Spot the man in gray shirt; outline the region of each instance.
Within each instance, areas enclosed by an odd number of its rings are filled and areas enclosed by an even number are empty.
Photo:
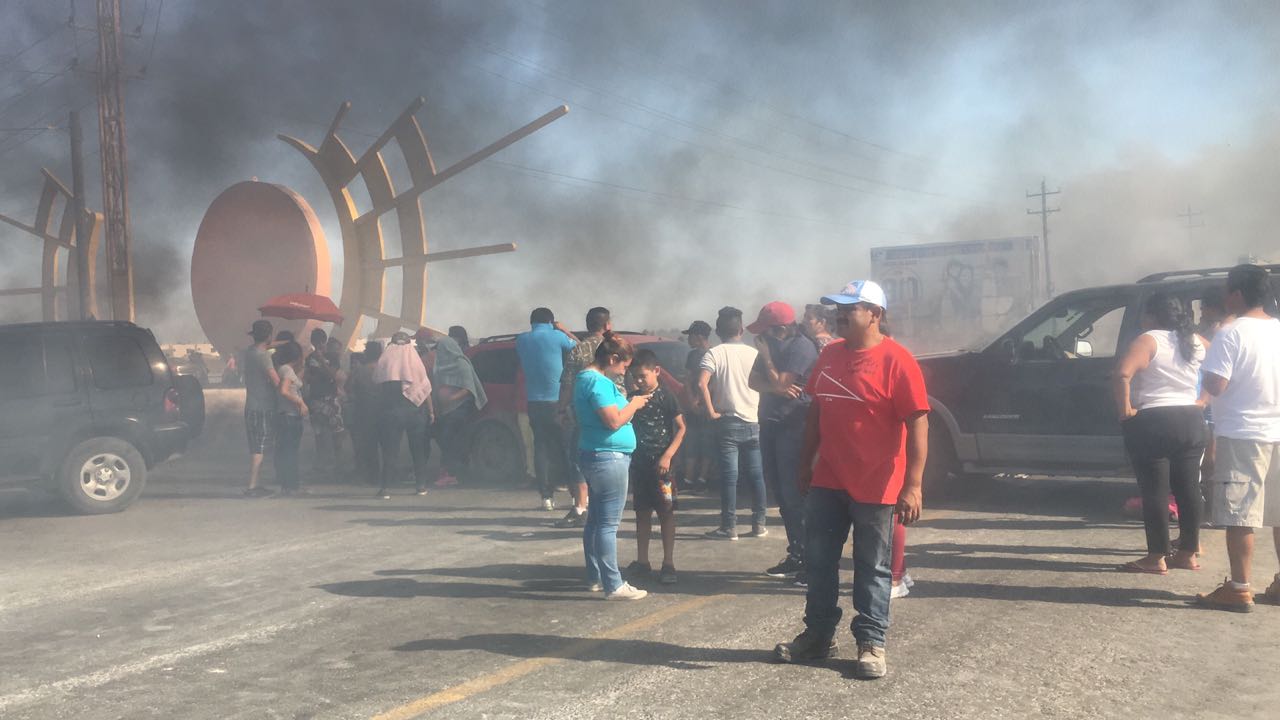
[[[279,379],[267,347],[274,329],[268,320],[258,320],[253,323],[250,333],[254,344],[245,350],[241,365],[246,389],[245,420],[250,456],[250,471],[248,485],[244,495],[251,497],[268,497],[272,493],[264,487],[259,487],[259,475],[265,451],[272,441],[272,429],[276,414]]]

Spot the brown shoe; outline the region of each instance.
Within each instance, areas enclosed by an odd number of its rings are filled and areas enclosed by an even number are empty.
[[[1195,601],[1197,605],[1213,609],[1244,613],[1251,612],[1254,607],[1253,593],[1249,590],[1235,590],[1230,583],[1230,579],[1226,578],[1221,586],[1207,594],[1198,594]]]
[[[1273,580],[1266,590],[1258,599],[1264,602],[1271,604],[1280,605],[1280,573]]]

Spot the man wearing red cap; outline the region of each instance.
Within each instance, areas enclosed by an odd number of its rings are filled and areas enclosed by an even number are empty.
[[[767,304],[760,311],[758,319],[747,329],[757,337],[755,343],[759,353],[750,377],[750,387],[761,394],[759,409],[761,451],[764,478],[778,503],[787,537],[787,557],[765,572],[772,577],[796,578],[797,584],[805,584],[804,565],[804,549],[805,537],[803,500],[796,482],[804,434],[805,421],[810,399],[802,390],[818,357],[816,345],[798,330],[794,309],[785,302],[776,301]]]
[[[832,656],[837,649],[834,637],[842,612],[839,606],[839,561],[851,525],[854,538],[853,631],[857,644],[856,677],[877,678],[886,674],[885,639],[888,630],[892,575],[890,561],[894,516],[905,525],[917,520],[922,508],[921,488],[927,453],[929,403],[921,369],[909,351],[881,332],[880,323],[885,319],[886,301],[884,291],[872,281],[853,281],[840,293],[822,297],[823,303],[836,306],[839,339],[823,349],[805,390],[814,398],[808,412],[798,483],[806,498],[806,566],[808,585],[804,622],[806,629],[792,641],[775,647],[776,659],[785,662],[819,661]]]

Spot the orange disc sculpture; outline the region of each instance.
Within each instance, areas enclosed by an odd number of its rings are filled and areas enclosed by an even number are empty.
[[[250,344],[247,333],[253,321],[261,317],[258,308],[274,296],[294,292],[309,292],[328,296],[331,292],[331,271],[329,253],[322,228],[311,206],[299,195],[286,187],[258,181],[247,181],[233,185],[218,196],[209,207],[198,229],[191,264],[192,299],[200,326],[215,349],[225,357]],[[277,329],[291,329],[304,344],[314,322],[270,319]]]

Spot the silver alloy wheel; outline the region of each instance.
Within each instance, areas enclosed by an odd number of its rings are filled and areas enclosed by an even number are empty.
[[[105,502],[113,500],[125,492],[131,480],[131,472],[128,463],[121,457],[114,453],[107,452],[95,454],[89,457],[82,467],[79,474],[79,486],[83,493],[92,500],[99,502]]]

